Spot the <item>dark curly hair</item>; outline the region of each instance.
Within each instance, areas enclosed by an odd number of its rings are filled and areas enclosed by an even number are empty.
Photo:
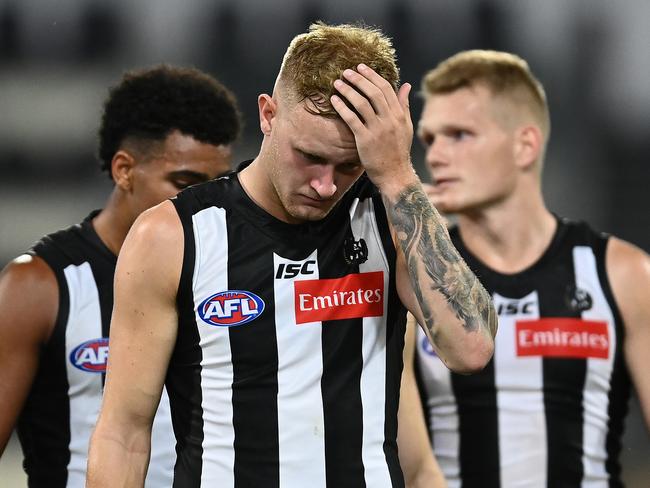
[[[111,160],[127,138],[148,142],[164,141],[169,134],[176,130],[201,142],[216,145],[227,145],[237,140],[241,127],[241,118],[234,95],[214,78],[196,69],[160,65],[148,69],[126,72],[118,85],[110,88],[108,97],[105,101],[99,132],[98,156],[101,162],[101,168],[111,176]]]

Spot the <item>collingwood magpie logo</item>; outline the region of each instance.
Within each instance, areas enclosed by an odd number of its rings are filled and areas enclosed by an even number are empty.
[[[569,309],[575,312],[582,312],[591,309],[593,305],[593,300],[590,294],[585,290],[573,285],[568,285],[565,295],[565,302]]]
[[[344,259],[348,265],[356,264],[357,265],[366,262],[368,258],[368,248],[366,243],[363,238],[356,240],[352,237],[350,237],[345,239],[343,246]]]

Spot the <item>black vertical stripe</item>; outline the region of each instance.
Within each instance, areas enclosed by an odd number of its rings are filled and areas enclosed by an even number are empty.
[[[606,270],[606,252],[608,241],[605,237],[601,237],[596,240],[593,249],[595,254],[598,274],[602,290],[613,314],[616,339],[616,347],[614,353],[613,369],[610,381],[610,389],[608,397],[608,429],[606,441],[607,458],[605,464],[606,470],[610,477],[609,488],[622,488],[623,484],[621,480],[621,467],[619,459],[621,451],[621,440],[624,429],[624,419],[628,412],[628,405],[631,389],[631,383],[628,369],[625,362],[623,346],[625,339],[625,330],[622,318],[611,289]]]
[[[499,422],[494,359],[492,358],[483,370],[473,375],[467,376],[450,372],[451,387],[456,401],[459,426],[459,446],[458,459],[463,488],[500,487]],[[491,294],[495,292],[502,293],[498,286],[499,282],[496,276],[491,273],[467,251],[462,242],[458,228],[454,227],[450,231],[450,236],[455,246],[474,273],[480,278],[483,285]],[[510,290],[509,296],[516,296],[523,290]]]
[[[71,440],[69,390],[66,365],[67,357],[65,346],[65,331],[69,315],[69,289],[59,261],[44,249],[39,249],[38,253],[54,271],[57,281],[59,293],[59,308],[55,325],[49,341],[43,350],[39,359],[39,367],[29,394],[17,423],[17,432],[24,456],[23,466],[28,476],[29,487],[66,487],[68,474],[67,467],[71,457],[69,446]]]
[[[241,246],[242,242],[256,242],[250,228],[247,223],[228,218],[229,255],[228,260],[228,286],[230,290],[240,290],[256,293],[266,303],[263,313],[250,323],[229,328],[233,370],[232,394],[235,456],[234,465],[235,488],[261,486],[270,488],[279,487],[279,443],[277,399],[278,391],[277,371],[278,359],[273,289],[273,251],[267,247],[260,249],[257,245]],[[260,290],[266,290],[269,295],[260,295]]]
[[[195,264],[195,244],[191,213],[182,207],[178,200],[172,200],[177,208],[183,226],[184,236],[184,256],[176,303],[178,311],[178,335],[167,373],[166,386],[170,400],[171,413],[175,436],[177,440],[177,460],[174,470],[173,488],[199,488],[201,484],[204,427],[202,405],[201,371],[202,351],[200,344],[200,337],[194,311],[194,300],[192,282]]]
[[[456,400],[459,422],[459,462],[463,488],[501,487],[500,474],[499,443],[499,420],[498,415],[494,360],[492,359],[480,374],[467,376],[451,373],[451,386]]]
[[[551,488],[580,486],[583,476],[583,391],[586,379],[586,361],[582,359],[546,357],[542,360],[543,391],[546,419],[547,441],[547,486]],[[572,246],[565,246],[562,254],[555,262],[555,266],[546,276],[545,288],[539,292],[539,309],[541,317],[581,317],[580,311],[570,310],[567,305],[566,296],[576,283],[572,250]]]
[[[622,488],[623,484],[621,480],[621,465],[619,459],[621,451],[621,440],[624,429],[624,419],[628,412],[628,405],[631,389],[630,377],[624,359],[622,345],[624,335],[621,323],[617,319],[617,344],[610,383],[611,387],[608,397],[609,402],[608,411],[608,429],[606,443],[607,458],[605,464],[606,470],[610,477],[609,488]]]
[[[363,411],[360,388],[361,374],[363,366],[362,346],[363,340],[363,319],[322,321],[322,340],[323,370],[321,385],[324,419],[326,478],[328,488],[365,487],[364,468],[362,458],[362,445]],[[350,274],[359,272],[358,265],[346,264],[342,246],[331,248],[318,248],[320,279],[338,278]],[[348,223],[347,228],[342,229],[350,240],[353,236]],[[321,265],[325,262],[329,263],[326,268]],[[343,238],[335,242],[344,242]]]
[[[406,329],[406,311],[398,296],[396,286],[396,250],[393,243],[385,210],[380,196],[373,197],[375,213],[383,248],[390,267],[390,272],[388,290],[388,302],[386,322],[386,384],[384,450],[393,488],[402,488],[404,484],[403,474],[400,466],[397,447],[397,435],[398,425],[397,418],[403,361],[404,336]]]
[[[323,372],[321,384],[323,400],[325,439],[326,478],[328,488],[365,487],[364,470],[361,453],[363,420],[360,387],[360,381],[363,362],[361,353],[363,328],[361,319],[346,319],[348,320],[326,321],[322,322]]]

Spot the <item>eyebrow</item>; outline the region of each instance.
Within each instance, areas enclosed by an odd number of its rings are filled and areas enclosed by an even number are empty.
[[[470,132],[473,131],[473,127],[467,124],[452,123],[450,124],[445,124],[439,127],[435,131],[425,125],[419,124],[416,130],[416,134],[429,133],[429,134],[442,133],[442,134],[450,132],[457,131],[461,130]]]
[[[201,180],[206,181],[211,177],[205,173],[188,170],[176,170],[168,173],[168,177],[173,178],[186,178],[196,180]]]
[[[312,153],[299,148],[295,146],[295,150],[304,155],[314,160],[315,162],[324,164],[330,161],[326,158],[317,154]],[[358,159],[353,159],[341,161],[336,164],[345,164],[360,165],[361,161],[357,158]]]
[[[306,156],[317,161],[324,162],[328,161],[326,160],[328,159],[324,157],[309,151],[304,150],[297,147],[295,149],[304,156]]]

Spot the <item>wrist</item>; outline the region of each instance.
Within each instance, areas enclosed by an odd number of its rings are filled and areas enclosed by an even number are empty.
[[[423,191],[420,180],[414,169],[409,164],[409,168],[399,173],[392,172],[382,177],[374,177],[369,175],[371,180],[379,190],[384,198],[390,201],[397,201],[407,189],[411,190],[415,187],[419,188]]]

